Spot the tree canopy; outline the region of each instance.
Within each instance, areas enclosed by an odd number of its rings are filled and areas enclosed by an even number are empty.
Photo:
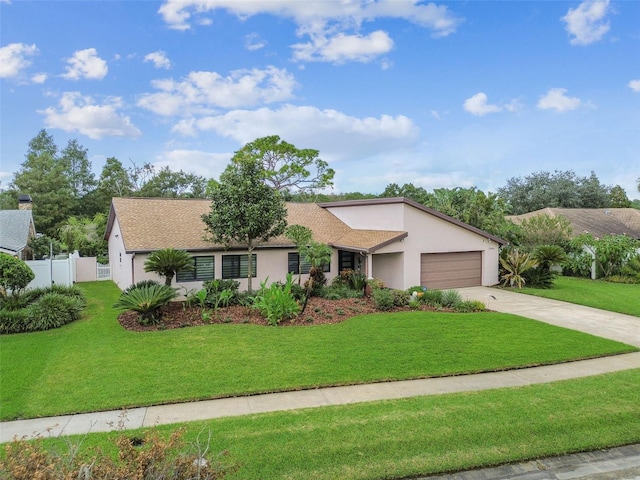
[[[237,162],[247,158],[255,159],[261,163],[263,171],[264,182],[275,190],[291,192],[309,192],[331,186],[333,186],[334,170],[328,167],[328,163],[320,159],[318,150],[310,149],[299,149],[283,140],[278,135],[274,135],[256,139],[242,147],[233,157],[232,161]]]
[[[252,290],[253,263],[252,254],[257,241],[266,241],[273,237],[283,234],[287,225],[285,202],[279,192],[264,182],[265,173],[263,165],[259,159],[250,157],[244,152],[238,152],[222,174],[219,181],[210,183],[209,192],[212,201],[210,214],[202,216],[211,241],[228,247],[233,244],[238,244],[248,249],[248,291]]]

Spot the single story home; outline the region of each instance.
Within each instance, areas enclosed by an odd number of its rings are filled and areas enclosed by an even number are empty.
[[[632,208],[598,208],[594,209],[576,208],[545,208],[524,214],[506,217],[517,223],[539,215],[546,215],[552,217],[565,217],[569,222],[572,228],[572,233],[574,237],[584,233],[589,233],[598,238],[608,235],[626,235],[640,240],[640,210]]]
[[[31,208],[32,204],[30,195],[20,195],[18,199],[19,200],[18,209],[14,210],[0,210],[0,252],[14,256],[22,260],[29,260],[33,258],[31,250],[28,246],[29,242],[36,237],[36,231]]]
[[[288,225],[298,224],[310,228],[316,241],[328,244],[334,251],[325,275],[330,280],[346,268],[364,272],[370,278],[378,278],[391,288],[405,289],[417,285],[438,289],[498,284],[499,249],[506,241],[405,198],[381,198],[376,199],[323,203],[286,203]],[[227,248],[205,241],[206,231],[201,216],[210,213],[211,201],[198,199],[147,198],[113,198],[105,235],[108,242],[112,278],[122,290],[143,279],[158,279],[157,274],[144,272],[144,263],[150,253],[168,247],[185,250],[195,257],[194,272],[179,272],[173,282],[186,290],[201,288],[202,281],[218,278],[239,280],[243,289],[247,289],[247,246],[238,245]],[[300,259],[293,243],[283,235],[257,245],[255,251],[255,286],[267,278],[271,281],[284,280],[288,272],[297,272]]]

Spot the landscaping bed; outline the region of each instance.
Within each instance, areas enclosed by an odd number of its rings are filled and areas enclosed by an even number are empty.
[[[267,320],[254,308],[243,306],[232,306],[220,308],[216,311],[188,306],[183,302],[173,302],[162,307],[162,321],[156,325],[143,325],[138,322],[138,313],[131,311],[127,311],[119,315],[118,321],[125,329],[133,331],[152,331],[199,326],[210,324],[251,324],[269,326]],[[370,298],[327,299],[319,297],[311,297],[304,313],[291,320],[282,320],[278,326],[305,326],[340,323],[354,316],[381,312],[374,306],[374,301]],[[436,309],[425,304],[421,304],[419,310],[434,311]],[[410,307],[394,307],[391,311],[408,311]],[[441,307],[440,311],[447,311]]]

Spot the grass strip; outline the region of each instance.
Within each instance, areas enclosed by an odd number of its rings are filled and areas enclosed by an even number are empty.
[[[640,406],[637,387],[640,383],[640,369],[623,372],[525,387],[377,402],[264,414],[158,427],[164,435],[178,427],[186,427],[185,441],[193,443],[200,432],[213,432],[212,453],[226,450],[241,467],[232,479],[268,478],[273,479],[393,479],[456,471],[640,442]],[[116,433],[87,435],[83,448],[96,447],[109,451],[109,441]],[[125,435],[142,436],[141,431],[127,431]]]
[[[554,288],[549,289],[524,288],[518,292],[551,299],[559,300],[600,309],[640,317],[640,284],[620,284],[603,281],[561,276],[554,281]]]
[[[355,317],[339,324],[280,328],[251,325],[216,325],[143,333],[126,331],[117,322],[117,313],[111,306],[120,293],[111,281],[80,284],[87,294],[89,306],[86,318],[56,330],[0,337],[0,416],[2,420],[102,410],[257,393],[346,384],[353,384],[498,370],[544,364],[636,351],[635,347],[511,315],[489,312],[478,314],[456,314],[441,312],[405,312]]]

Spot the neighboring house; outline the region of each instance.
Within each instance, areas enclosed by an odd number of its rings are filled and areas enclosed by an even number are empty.
[[[636,239],[640,239],[640,210],[629,208],[601,208],[597,209],[545,208],[535,211],[520,215],[507,217],[516,223],[520,223],[524,219],[540,215],[547,215],[551,217],[564,217],[571,223],[573,237],[584,233],[589,233],[598,238],[608,235],[626,235]]]
[[[287,203],[287,223],[306,226],[312,230],[314,240],[330,245],[335,250],[325,275],[330,280],[346,268],[364,272],[370,278],[379,278],[389,287],[403,289],[418,285],[436,289],[498,284],[498,256],[503,240],[405,198],[379,199],[325,203]],[[169,247],[187,250],[195,257],[195,272],[179,272],[173,283],[186,289],[200,288],[202,281],[214,278],[233,278],[241,282],[241,289],[247,289],[247,248],[237,244],[226,249],[205,240],[206,232],[202,217],[210,212],[211,201],[195,199],[142,198],[113,198],[105,236],[108,241],[112,279],[123,289],[143,279],[159,279],[155,274],[144,272],[144,263],[150,252]],[[284,280],[288,272],[297,272],[300,259],[292,242],[283,235],[257,245],[255,252],[255,286],[267,278],[271,281]],[[309,267],[303,264],[303,274]]]
[[[31,250],[28,246],[29,242],[36,236],[36,232],[31,209],[31,198],[27,195],[19,195],[19,209],[15,210],[0,210],[0,251],[19,258],[22,260],[30,260],[33,256]]]

